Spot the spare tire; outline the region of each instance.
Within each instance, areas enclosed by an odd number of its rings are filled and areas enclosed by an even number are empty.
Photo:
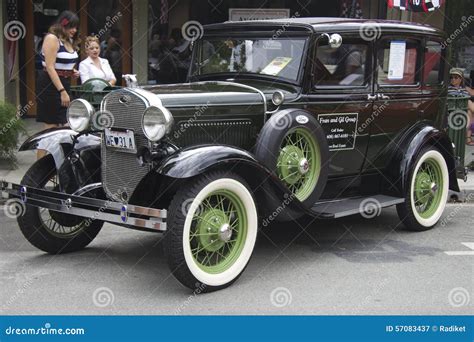
[[[329,151],[324,131],[315,118],[308,112],[298,109],[286,109],[271,116],[262,129],[257,140],[255,153],[258,160],[273,172],[304,205],[312,206],[322,194],[327,181],[329,165]]]

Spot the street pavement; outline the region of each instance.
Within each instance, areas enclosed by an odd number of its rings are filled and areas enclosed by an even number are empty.
[[[149,314],[315,314],[330,315],[374,314],[423,315],[442,314],[453,315],[474,313],[474,233],[472,228],[474,219],[474,203],[454,203],[448,205],[438,227],[426,232],[417,233],[404,231],[394,208],[383,209],[381,215],[369,220],[358,215],[337,220],[313,221],[307,218],[296,222],[272,224],[261,231],[253,257],[240,279],[227,289],[209,294],[196,294],[179,284],[170,273],[163,256],[162,239],[159,234],[140,232],[106,224],[96,239],[84,251],[56,256],[48,255],[32,247],[22,236],[15,219],[8,216],[0,205],[0,314],[115,314],[126,315]],[[0,178],[18,182],[35,157],[34,152],[22,152],[17,170],[0,169]],[[464,191],[474,191],[473,175],[468,183],[459,182]]]
[[[249,265],[239,280],[227,289],[208,294],[194,294],[179,284],[172,276],[163,257],[161,236],[153,233],[144,233],[106,224],[96,239],[83,251],[62,255],[51,256],[35,249],[23,238],[15,220],[4,216],[4,211],[0,210],[1,233],[0,238],[1,290],[0,299],[1,314],[117,314],[126,315],[149,314],[290,314],[346,315],[363,314],[395,315],[472,314],[474,310],[473,271],[474,251],[463,243],[474,243],[473,222],[474,204],[449,204],[440,225],[430,231],[418,233],[403,231],[394,208],[383,210],[380,216],[370,220],[357,216],[336,220],[309,222],[302,221],[271,225],[262,231]]]

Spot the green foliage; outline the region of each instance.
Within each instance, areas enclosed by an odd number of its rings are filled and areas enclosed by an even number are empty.
[[[21,133],[26,133],[23,121],[19,115],[17,115],[17,110],[12,104],[0,102],[0,159],[6,160],[10,162],[14,165],[16,164],[16,160],[15,153],[18,143],[19,137]]]

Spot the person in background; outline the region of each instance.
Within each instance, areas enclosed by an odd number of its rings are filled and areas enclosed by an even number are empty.
[[[469,96],[471,97],[468,102],[468,120],[466,134],[466,144],[474,147],[474,143],[472,137],[472,133],[474,129],[474,103],[473,99],[474,95],[474,89],[466,86],[464,78],[463,70],[459,68],[452,68],[450,71],[450,82],[449,93],[456,92],[457,94]]]
[[[70,79],[79,77],[79,73],[75,68],[79,58],[77,51],[78,51],[80,42],[78,35],[79,18],[76,14],[70,11],[63,11],[55,22],[50,28],[49,32],[45,37],[42,45],[41,54],[41,62],[44,69],[38,71],[36,88],[37,114],[36,121],[45,123],[45,129],[65,126],[67,122],[66,112],[70,102]],[[46,153],[39,145],[37,153],[38,159],[42,158]]]
[[[121,31],[117,29],[112,29],[109,37],[107,40],[107,47],[104,53],[104,57],[108,60],[117,80],[117,84],[120,85],[122,84],[122,61],[121,38]]]
[[[81,62],[79,66],[79,70],[82,83],[85,83],[88,79],[95,78],[100,78],[105,80],[113,87],[116,83],[116,79],[114,74],[107,59],[99,57],[100,55],[100,45],[99,39],[95,36],[88,36],[85,40],[85,50],[88,56],[88,57]]]

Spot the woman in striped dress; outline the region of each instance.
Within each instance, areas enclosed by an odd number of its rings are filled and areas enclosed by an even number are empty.
[[[60,15],[55,23],[50,27],[49,32],[45,37],[43,42],[41,55],[43,70],[39,71],[37,79],[36,93],[37,109],[37,121],[45,123],[45,129],[64,126],[67,122],[66,115],[67,108],[70,102],[70,97],[69,95],[71,78],[75,78],[79,77],[79,73],[75,68],[79,58],[77,51],[80,43],[78,36],[79,17],[71,11],[64,11]],[[38,158],[44,157],[44,151],[38,149]]]

